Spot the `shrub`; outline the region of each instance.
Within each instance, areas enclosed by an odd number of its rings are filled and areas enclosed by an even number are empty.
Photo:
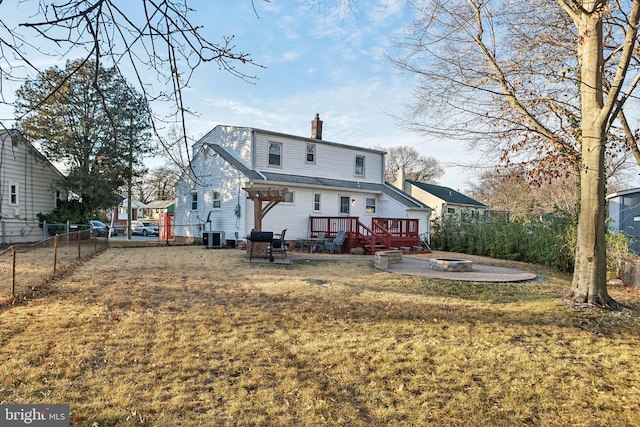
[[[569,213],[558,211],[550,214],[512,221],[501,218],[496,219],[466,215],[445,217],[434,222],[432,229],[432,249],[450,251],[512,260],[530,262],[550,266],[560,271],[571,272],[573,268],[575,243],[576,223],[575,218]]]

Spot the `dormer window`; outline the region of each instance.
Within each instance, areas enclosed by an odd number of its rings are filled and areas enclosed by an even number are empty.
[[[282,166],[282,144],[275,142],[269,142],[268,163],[269,166]]]
[[[355,172],[354,172],[356,176],[364,176],[365,174],[365,157],[363,156],[356,156],[355,161]]]
[[[307,144],[306,149],[306,162],[309,163],[315,163],[316,159],[316,145],[314,144]]]

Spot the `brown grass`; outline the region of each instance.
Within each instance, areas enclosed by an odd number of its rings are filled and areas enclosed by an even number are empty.
[[[132,425],[179,426],[203,425],[350,426],[486,426],[540,425],[629,426],[640,424],[640,322],[636,311],[611,313],[590,309],[579,310],[562,304],[560,296],[568,288],[569,278],[527,265],[527,269],[547,277],[546,281],[515,284],[469,283],[441,281],[375,271],[372,260],[300,261],[290,267],[244,263],[244,254],[236,250],[208,251],[200,247],[154,247],[146,248],[112,248],[83,264],[73,274],[48,285],[49,294],[0,310],[0,403],[70,403],[73,425],[85,426]],[[639,307],[638,293],[622,287],[610,290],[619,301]]]

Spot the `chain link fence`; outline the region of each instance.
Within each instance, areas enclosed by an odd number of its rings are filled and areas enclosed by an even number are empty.
[[[5,304],[37,293],[43,285],[57,275],[61,274],[74,264],[107,248],[109,239],[92,237],[89,230],[83,230],[54,236],[33,244],[16,244],[0,250],[0,303]]]

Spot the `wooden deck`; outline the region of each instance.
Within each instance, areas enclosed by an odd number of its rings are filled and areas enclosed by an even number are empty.
[[[339,230],[345,230],[346,238],[343,247],[343,253],[347,253],[354,248],[363,248],[367,254],[373,254],[377,251],[406,247],[420,246],[419,226],[418,219],[394,218],[372,218],[370,226],[363,224],[358,217],[345,216],[341,217],[321,217],[311,216],[310,221],[310,237],[316,237],[320,231],[326,233],[326,238],[334,238]]]

